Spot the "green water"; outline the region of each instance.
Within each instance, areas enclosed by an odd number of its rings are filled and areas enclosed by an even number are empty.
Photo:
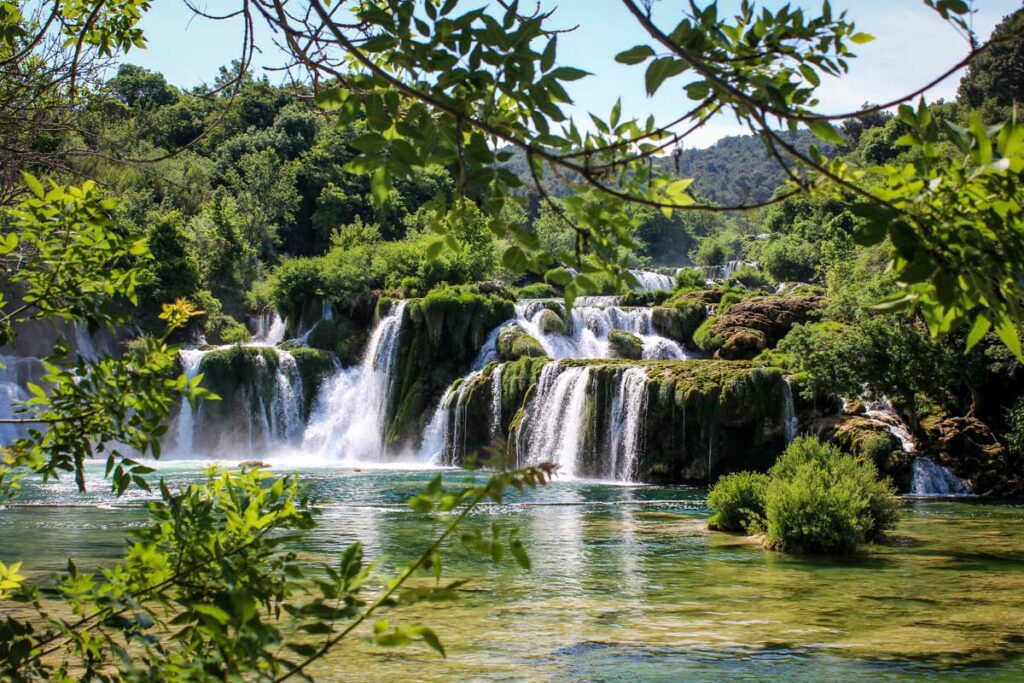
[[[702,490],[561,482],[481,511],[470,524],[517,526],[534,562],[529,574],[506,563],[497,567],[455,548],[447,558],[448,576],[473,578],[458,602],[401,610],[395,620],[426,623],[437,629],[449,651],[447,660],[420,648],[382,649],[360,639],[348,643],[315,672],[320,680],[382,681],[387,680],[673,681],[678,680],[1024,680],[1024,506],[912,501],[891,542],[855,559],[833,560],[786,556],[762,550],[737,537],[707,532]],[[328,558],[354,539],[363,540],[371,556],[387,555],[389,567],[411,559],[437,527],[405,510],[402,503],[435,473],[419,471],[357,471],[321,468],[299,471],[326,506],[318,528],[298,549],[313,561]],[[91,493],[81,497],[67,484],[27,487],[20,501],[34,505],[0,510],[0,560],[24,559],[27,570],[44,574],[61,568],[70,553],[82,564],[105,561],[121,553],[123,529],[142,520],[137,494],[115,505],[99,484],[97,471]],[[201,470],[193,464],[162,465],[160,473],[174,483],[196,478]]]

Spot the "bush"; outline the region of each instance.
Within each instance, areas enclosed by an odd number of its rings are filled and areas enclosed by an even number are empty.
[[[761,267],[777,282],[811,282],[816,276],[820,260],[818,249],[812,244],[794,235],[784,235],[772,240],[762,249],[760,259]]]
[[[1019,456],[1024,455],[1024,395],[1021,395],[1016,401],[1008,414],[1008,423],[1010,428],[1006,436],[1007,445],[1011,453]]]
[[[765,495],[769,479],[768,475],[762,473],[740,472],[723,476],[708,493],[708,506],[715,510],[709,521],[709,528],[726,531],[743,531],[751,535],[762,532],[765,525]]]
[[[845,454],[833,445],[823,443],[815,437],[799,437],[787,448],[767,475],[745,472],[722,477],[709,494],[708,505],[716,511],[708,523],[711,529],[742,531],[751,534],[767,530],[766,546],[788,552],[825,553],[846,553],[855,551],[864,543],[876,538],[898,520],[899,503],[890,480],[880,480],[876,466],[871,460],[859,460]]]
[[[526,285],[518,288],[514,290],[517,297],[525,299],[536,298],[550,298],[558,295],[556,289],[550,284],[538,282]]]
[[[694,256],[695,262],[700,265],[705,266],[719,265],[723,264],[729,260],[731,256],[731,250],[729,246],[722,238],[711,236],[702,240]]]
[[[736,271],[730,279],[730,284],[737,283],[745,287],[750,290],[755,290],[762,289],[766,290],[770,288],[771,284],[767,277],[761,272],[750,266],[744,266]]]
[[[800,437],[789,446],[771,470],[765,498],[765,516],[767,532],[767,545],[780,550],[813,553],[846,553],[856,551],[864,542],[874,539],[897,522],[899,506],[891,481],[879,481],[877,467],[870,461],[859,462],[832,445],[823,443],[815,437]]]
[[[696,269],[688,268],[680,269],[675,277],[676,289],[683,289],[704,288],[706,285],[706,281],[702,272]]]

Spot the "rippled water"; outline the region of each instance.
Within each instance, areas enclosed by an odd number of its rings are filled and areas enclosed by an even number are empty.
[[[484,528],[492,522],[518,527],[533,559],[533,572],[525,573],[506,563],[496,567],[455,547],[446,559],[448,576],[472,578],[458,602],[395,612],[396,621],[429,623],[449,648],[447,660],[419,648],[384,650],[359,639],[350,642],[317,671],[319,680],[441,680],[622,681],[718,680],[1021,680],[1024,676],[1024,507],[976,503],[911,502],[892,542],[855,559],[815,559],[780,555],[754,547],[739,537],[706,532],[703,490],[564,481],[485,509],[469,523]],[[317,468],[300,471],[315,496],[326,502],[319,527],[299,549],[313,560],[329,558],[358,537],[391,568],[409,560],[437,530],[437,524],[408,512],[403,502],[427,483],[433,472]],[[110,507],[111,497],[100,490],[98,470],[92,476],[94,490],[84,497],[74,493],[70,483],[26,487],[21,500],[36,505],[0,510],[0,560],[23,559],[31,572],[59,570],[71,552],[84,564],[116,557],[123,549],[122,529],[142,521],[137,494]],[[172,484],[194,479],[202,471],[196,463],[174,463],[159,470]]]

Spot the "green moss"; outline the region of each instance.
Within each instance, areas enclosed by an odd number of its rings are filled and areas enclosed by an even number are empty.
[[[331,320],[324,319],[317,322],[306,338],[306,344],[314,349],[330,352],[336,355],[344,365],[351,365],[359,362],[370,331],[367,327],[356,327],[347,317],[338,317]]]
[[[226,344],[245,343],[251,341],[251,335],[246,327],[230,315],[218,315],[208,317],[205,327],[205,336],[210,344]]]
[[[505,290],[496,290],[491,294],[484,294],[478,286],[460,286],[435,289],[422,299],[410,300],[406,306],[395,369],[394,395],[388,403],[386,438],[388,443],[408,447],[415,445],[437,400],[454,380],[466,373],[491,330],[514,315],[514,303]]]
[[[513,290],[516,297],[521,299],[542,298],[547,298],[557,296],[559,292],[552,285],[545,283],[533,283]]]
[[[295,360],[302,381],[303,395],[303,415],[308,415],[315,399],[324,381],[334,373],[338,364],[337,358],[332,352],[313,348],[296,347],[289,351]]]
[[[694,301],[684,301],[672,306],[657,306],[652,309],[652,323],[655,329],[662,335],[673,339],[688,346],[694,346],[694,333],[705,319],[706,314],[704,305]]]
[[[616,357],[624,359],[640,360],[643,355],[643,342],[639,337],[629,332],[617,329],[609,330],[608,339],[610,347]]]
[[[542,330],[545,334],[564,334],[566,330],[565,323],[558,313],[553,310],[547,308],[541,312],[539,323]]]
[[[518,324],[512,324],[502,330],[498,337],[497,344],[499,357],[503,360],[512,361],[525,357],[546,357],[546,353],[539,341],[530,335]]]

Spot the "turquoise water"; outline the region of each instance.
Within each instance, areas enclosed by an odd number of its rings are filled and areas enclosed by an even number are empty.
[[[718,680],[1024,680],[1024,507],[981,503],[911,502],[891,541],[853,559],[803,558],[768,552],[736,536],[707,532],[702,489],[618,485],[564,481],[480,510],[469,526],[517,526],[534,562],[529,574],[506,562],[495,566],[454,546],[445,560],[449,577],[472,579],[457,602],[393,612],[394,621],[427,623],[439,633],[449,652],[445,660],[421,648],[381,649],[361,638],[347,643],[315,672],[319,680],[445,680],[618,681]],[[77,495],[70,481],[44,487],[29,483],[19,500],[27,505],[0,510],[0,560],[21,559],[38,578],[61,568],[72,553],[81,566],[110,560],[123,552],[123,529],[142,522],[141,491],[116,502],[101,484],[99,470],[91,471],[91,492]],[[319,527],[297,549],[312,562],[327,560],[357,538],[390,569],[413,558],[438,530],[437,524],[408,512],[404,500],[423,487],[435,472],[313,468],[298,471],[324,505]],[[199,464],[171,462],[158,470],[174,486],[202,475]]]

